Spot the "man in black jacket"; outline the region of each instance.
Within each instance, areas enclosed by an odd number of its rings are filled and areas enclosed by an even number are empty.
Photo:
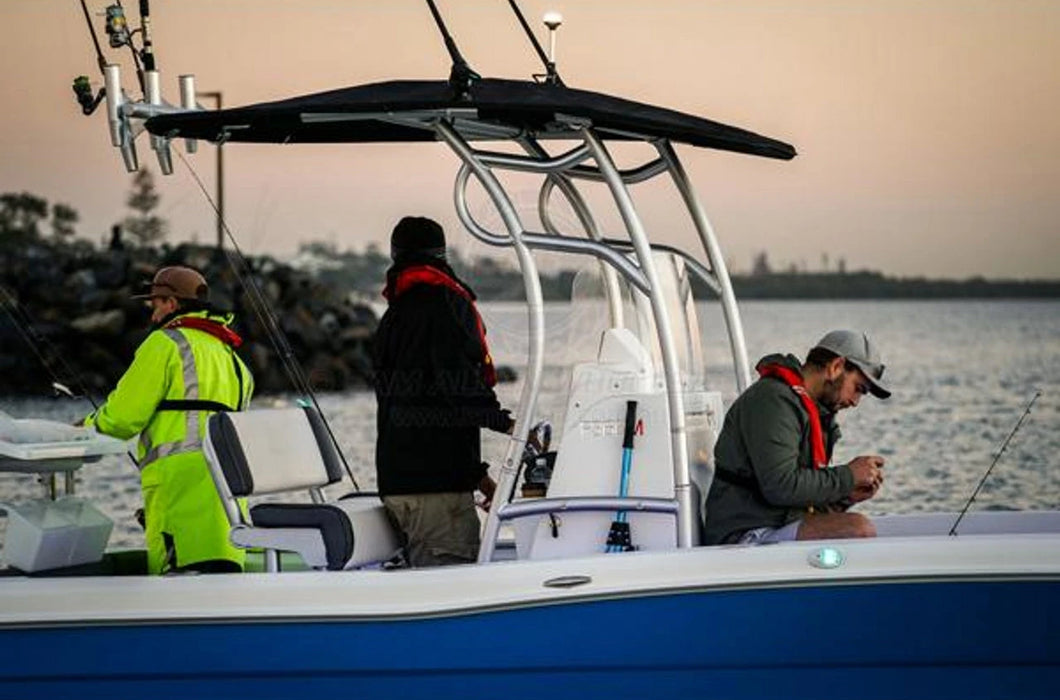
[[[475,562],[480,542],[480,528],[473,495],[476,488],[491,500],[495,485],[480,457],[480,428],[510,433],[513,423],[508,411],[502,410],[492,388],[497,379],[486,341],[485,328],[475,306],[475,294],[447,265],[444,232],[439,224],[424,217],[405,217],[396,225],[391,238],[392,267],[388,271],[384,295],[389,305],[378,327],[374,345],[375,389],[378,403],[376,461],[378,490],[390,515],[405,537],[408,562],[415,567]]]

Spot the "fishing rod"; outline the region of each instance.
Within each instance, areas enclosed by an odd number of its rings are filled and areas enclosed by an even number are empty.
[[[480,75],[471,68],[460,52],[454,40],[450,34],[433,0],[426,0],[434,20],[442,36],[452,62],[449,83],[460,99],[468,99],[471,86],[475,81],[482,79]]]
[[[86,398],[97,411],[99,407],[79,373],[73,369],[51,342],[37,331],[32,320],[24,309],[5,286],[0,285],[0,301],[6,313],[13,323],[15,330],[29,347],[53,381],[51,386],[57,393],[73,398]],[[61,365],[60,369],[76,384],[81,393],[77,395],[69,388],[61,375],[53,367],[53,363],[45,353],[45,349]]]
[[[105,95],[105,88],[101,87],[97,94],[93,96],[89,76],[81,75],[74,78],[73,89],[84,114],[88,116],[92,114],[102,101]],[[104,75],[107,62],[103,52],[85,0],[80,0],[81,7],[86,21],[95,50],[97,62],[100,72]]]
[[[104,28],[108,38],[109,47],[117,49],[127,45],[131,53],[141,91],[146,95],[145,71],[155,71],[156,67],[152,41],[150,35],[150,9],[148,0],[140,0],[141,28],[130,30],[123,5],[117,0],[114,4],[108,5],[104,15]],[[106,88],[102,87],[94,96],[88,76],[82,75],[74,78],[73,89],[84,114],[87,116],[92,114],[106,95]],[[105,76],[108,63],[101,46],[86,0],[79,0],[92,41],[100,73]],[[133,37],[138,31],[141,35],[142,50],[138,52],[133,42]],[[143,54],[143,66],[140,58]]]
[[[254,279],[251,269],[236,240],[223,218],[217,205],[210,196],[198,175],[181,153],[177,152],[216,214],[231,242],[236,255],[227,254],[227,260],[250,299],[252,309],[265,328],[272,344],[296,390],[309,398],[320,416],[351,481],[356,489],[360,488],[310,385],[264,296]],[[129,32],[121,1],[117,0],[115,4],[108,6],[106,28],[111,47],[130,46],[146,102],[157,104],[161,103],[151,31],[149,0],[138,0],[142,27]],[[75,81],[75,90],[86,114],[91,113],[85,106],[92,98],[88,78],[80,75]],[[107,65],[84,0],[80,0],[97,53],[97,61],[103,70]],[[168,175],[172,170],[168,147],[163,149],[155,146],[163,172]],[[133,43],[133,34],[141,33],[143,65],[142,70]],[[194,90],[188,87],[189,94],[184,96],[185,84],[182,78],[182,103],[194,105]],[[127,167],[131,172],[137,169],[134,150],[129,158],[123,149]],[[117,102],[121,95],[111,95]],[[131,143],[122,146],[131,148]]]
[[[33,352],[53,381],[51,385],[57,396],[61,394],[73,399],[84,398],[90,403],[94,411],[98,411],[100,407],[81,376],[64,358],[54,345],[37,331],[31,318],[8,290],[0,284],[0,292],[2,304],[17,331]],[[76,394],[63,382],[40,347],[50,350],[51,355],[57,359],[62,368],[77,385],[81,392],[80,396]],[[125,454],[135,468],[139,469],[139,462],[130,450],[126,450]]]
[[[183,155],[178,151],[178,156],[189,172],[217,216],[225,233],[232,245],[231,251],[226,252],[226,258],[242,287],[249,295],[252,310],[257,318],[265,327],[271,343],[284,366],[285,371],[297,391],[307,396],[323,422],[324,427],[338,454],[348,475],[356,490],[360,491],[360,487],[337,440],[321,408],[305,374],[275,316],[268,301],[254,278],[253,271],[228,225],[198,174]]]
[[[152,71],[156,70],[156,64],[150,30],[150,11],[149,0],[139,0],[139,11],[141,19],[141,53],[143,60],[143,69],[146,71]],[[118,7],[121,7],[121,1],[117,0]]]
[[[546,54],[536,36],[530,27],[515,0],[509,0],[509,4],[545,68],[546,72],[543,77],[546,83],[563,86],[564,84],[557,71],[554,59],[554,41],[553,45],[553,57],[551,58]],[[555,15],[546,15],[546,23],[552,32],[559,24],[554,19]]]
[[[1018,431],[1025,419],[1030,413],[1032,407],[1035,402],[1041,395],[1041,390],[1036,390],[1014,427],[1005,439],[996,455],[962,510],[948,533],[949,536],[956,536],[958,526],[980,491],[991,472],[1002,456],[1012,439]]]
[[[81,7],[93,42],[96,54],[98,66],[102,74],[106,65],[106,60],[103,54],[96,30],[92,22],[90,13],[85,0],[80,0]]]

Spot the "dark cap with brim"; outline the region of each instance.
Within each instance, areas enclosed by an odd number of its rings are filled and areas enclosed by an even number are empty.
[[[134,299],[149,299],[153,297],[173,297],[184,300],[204,302],[208,301],[209,295],[209,289],[205,279],[201,274],[192,268],[181,266],[172,266],[162,268],[157,271],[153,279],[148,293],[133,296]]]
[[[825,335],[815,346],[835,353],[858,368],[868,381],[870,391],[876,398],[885,399],[891,397],[891,392],[882,379],[885,367],[875,347],[864,333],[848,330],[834,330]]]

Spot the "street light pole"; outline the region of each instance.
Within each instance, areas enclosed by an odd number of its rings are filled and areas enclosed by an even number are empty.
[[[225,210],[224,195],[223,142],[219,142],[216,147],[216,200],[217,214],[216,233],[218,250],[223,249],[224,245],[224,214]],[[197,97],[216,100],[218,110],[223,109],[223,100],[221,91],[212,91],[208,92],[196,92]]]

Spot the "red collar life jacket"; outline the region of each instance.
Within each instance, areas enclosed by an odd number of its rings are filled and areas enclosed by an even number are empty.
[[[181,316],[165,324],[165,328],[191,328],[205,332],[217,338],[227,345],[233,348],[239,348],[243,342],[242,338],[230,328],[219,322],[210,319],[192,316]]]
[[[487,343],[485,326],[475,304],[474,298],[467,288],[439,269],[428,265],[414,265],[400,271],[392,287],[388,285],[382,295],[391,302],[416,285],[425,284],[445,287],[465,299],[474,313],[479,343],[482,351],[482,377],[487,387],[494,387],[497,382],[497,375]]]
[[[757,369],[761,377],[770,377],[778,379],[788,385],[798,397],[809,415],[811,444],[813,460],[812,467],[816,469],[827,467],[827,459],[819,411],[816,403],[806,390],[803,378],[800,373],[788,367],[778,364],[759,365]]]

